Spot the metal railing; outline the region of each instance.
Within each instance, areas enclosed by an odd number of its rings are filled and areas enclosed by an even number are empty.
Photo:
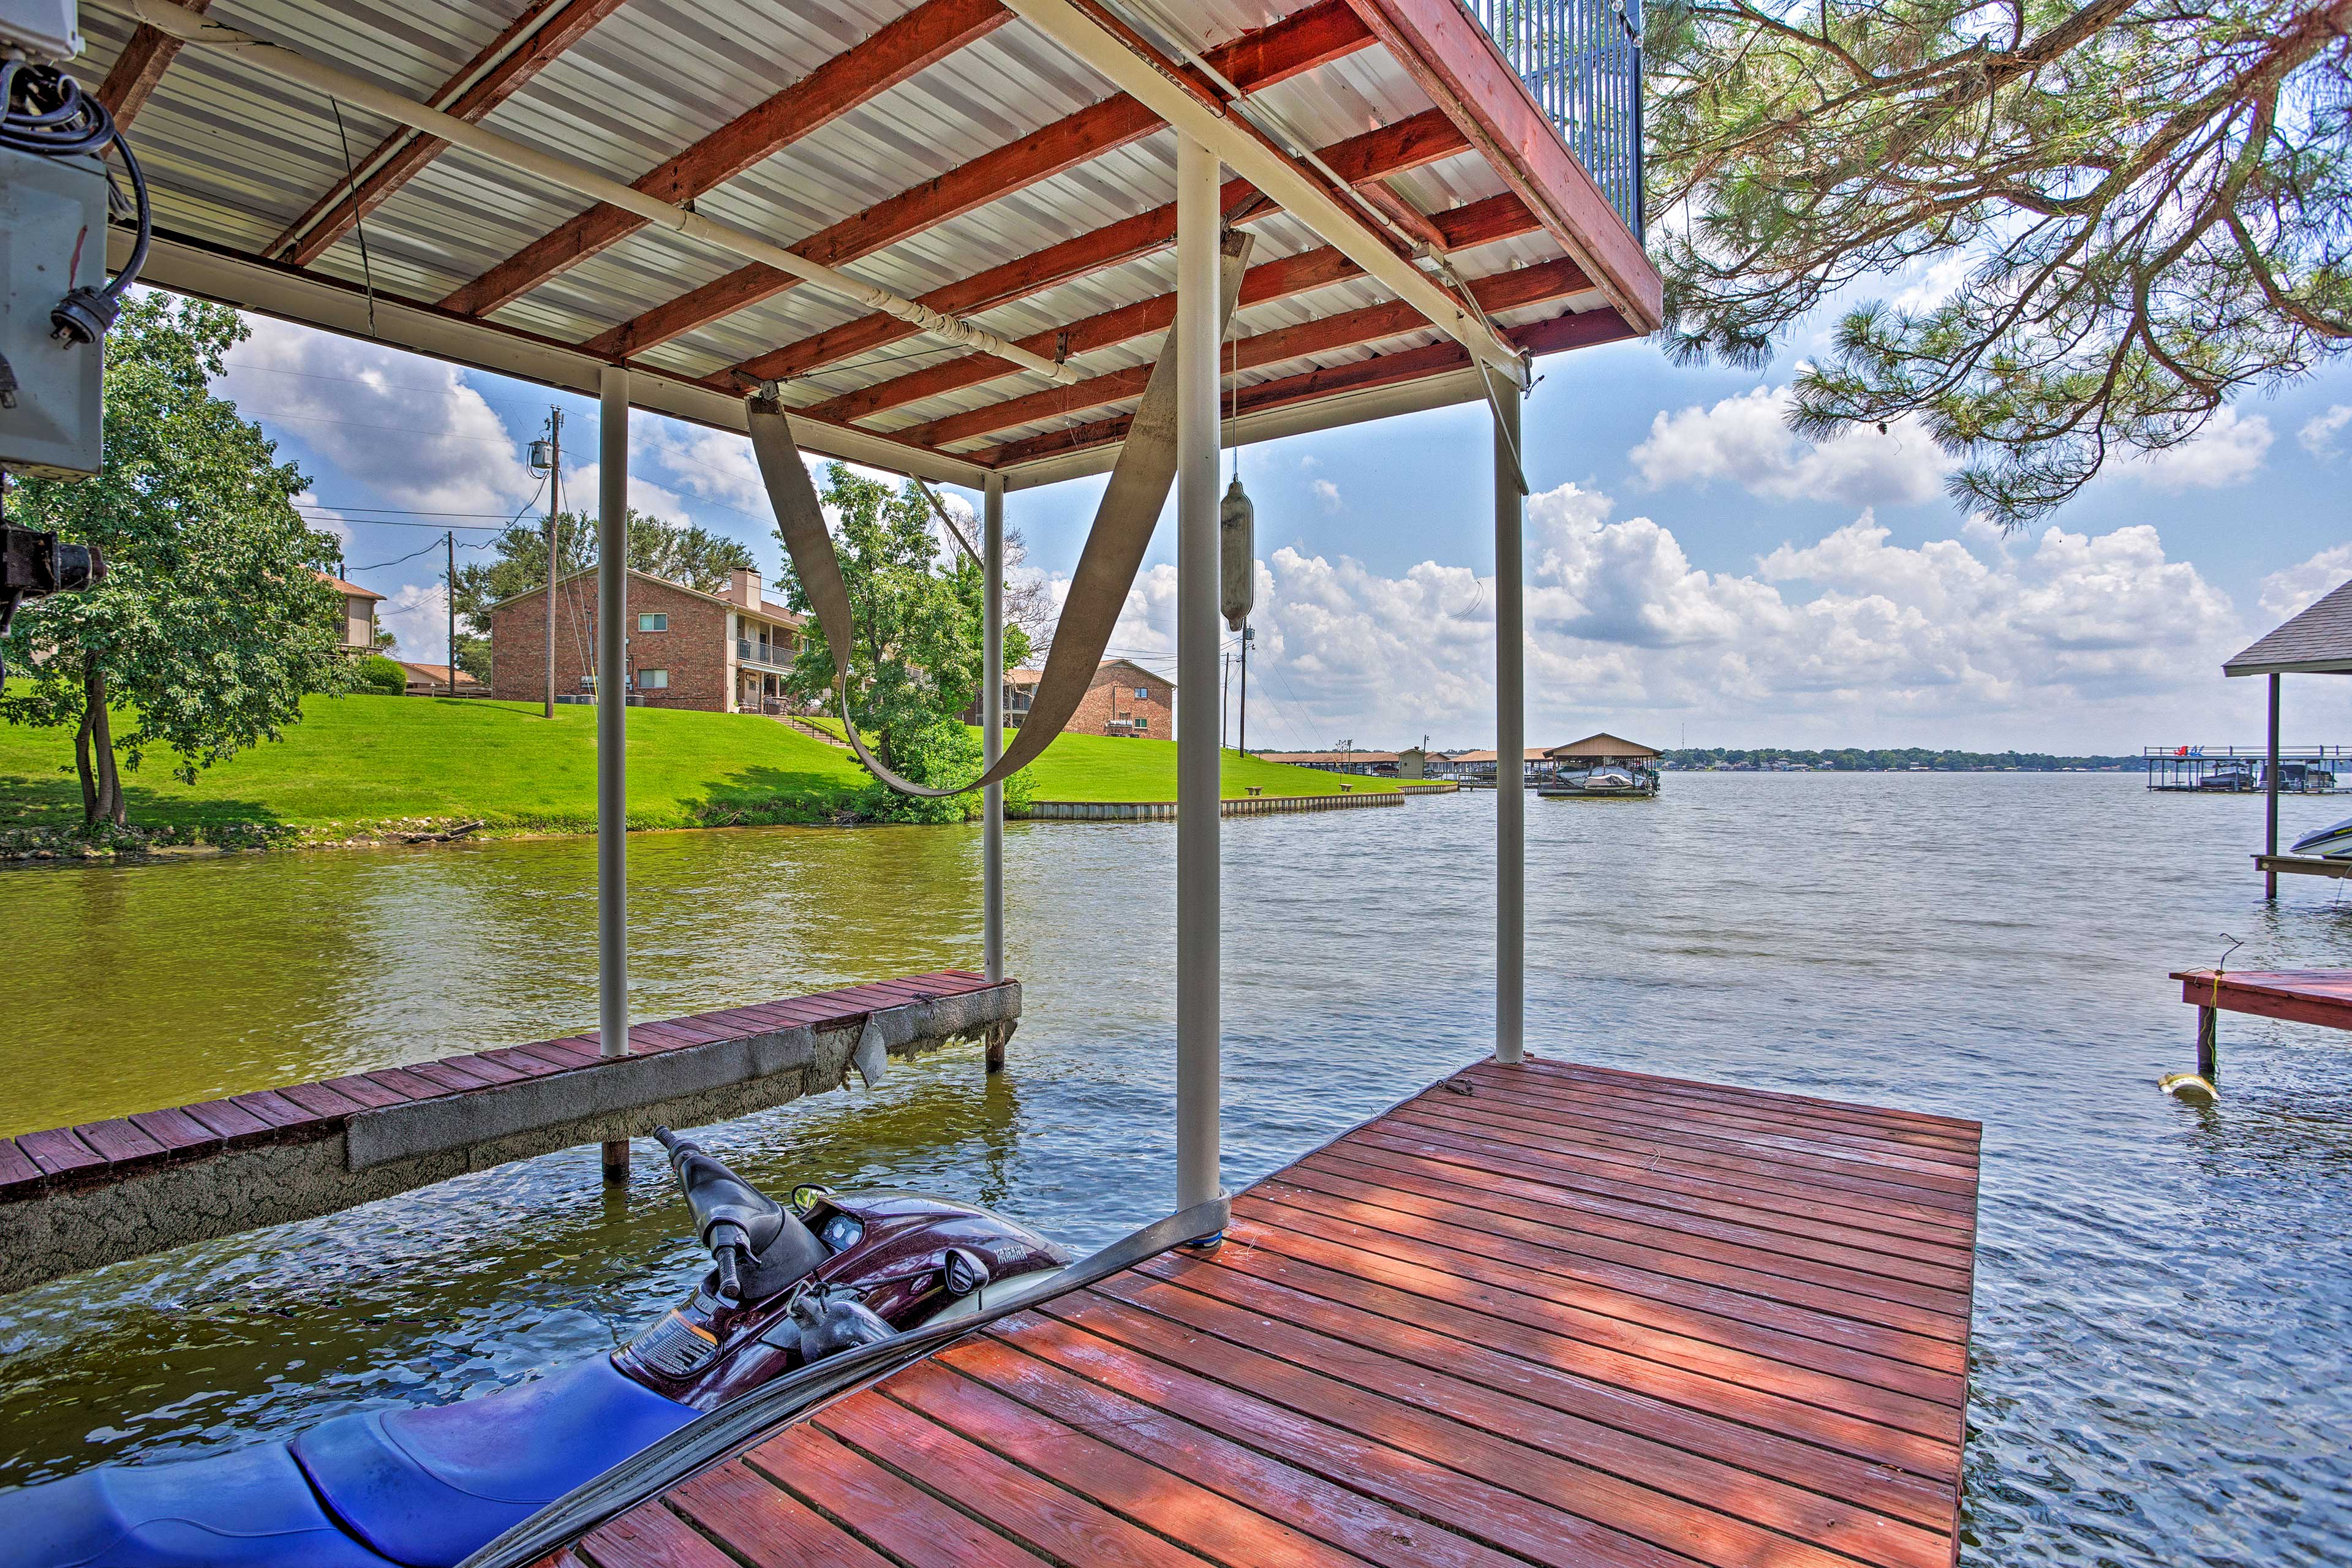
[[[1473,14],[1496,43],[1610,203],[1639,238],[1643,227],[1640,33],[1642,25],[1640,0],[1464,0]]]
[[[737,641],[737,658],[739,662],[753,662],[780,668],[790,667],[794,661],[797,650],[790,645],[756,642],[740,637]]]

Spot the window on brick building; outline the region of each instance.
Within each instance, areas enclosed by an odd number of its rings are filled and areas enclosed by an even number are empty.
[[[640,669],[638,676],[639,689],[667,689],[669,684],[669,671],[662,668]]]
[[[1137,700],[1148,700],[1150,696],[1149,689],[1142,687],[1136,687],[1134,690],[1134,695]]]
[[[637,617],[637,629],[641,632],[666,632],[667,628],[667,616],[666,613],[642,613]]]

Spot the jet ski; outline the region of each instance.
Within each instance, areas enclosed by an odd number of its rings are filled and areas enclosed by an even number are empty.
[[[436,1407],[366,1411],[332,1418],[292,1438],[193,1460],[148,1466],[108,1465],[0,1496],[0,1568],[447,1568],[560,1497],[747,1391],[834,1354],[984,1307],[992,1288],[1034,1284],[1069,1266],[1070,1255],[1036,1233],[979,1206],[898,1190],[841,1194],[816,1184],[797,1185],[785,1205],[768,1198],[699,1146],[657,1128],[712,1266],[692,1294],[620,1349],[494,1394]]]
[[[2352,860],[2352,817],[2305,836],[2292,845],[2292,854]]]

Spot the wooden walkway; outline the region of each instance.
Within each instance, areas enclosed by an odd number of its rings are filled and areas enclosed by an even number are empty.
[[[841,1086],[853,1069],[875,1079],[890,1055],[910,1056],[961,1037],[983,1039],[993,1069],[1020,1010],[1020,986],[964,971],[943,971],[630,1026],[627,1053],[605,1058],[596,1032],[451,1057],[0,1139],[0,1293],[90,1267],[265,1226],[320,1215],[473,1171],[581,1143],[640,1135],[660,1121],[698,1127]]]
[[[2210,1082],[2218,1079],[2219,1012],[2229,1011],[2339,1029],[2352,1029],[2352,969],[2217,972],[2210,969],[2174,972],[2170,977],[2182,982],[2182,1001],[2199,1008],[2197,1040],[2198,1073]]]
[[[1228,1242],[1208,1258],[1174,1254],[1011,1320],[786,1427],[547,1560],[564,1568],[879,1568],[891,1563],[1146,1565],[1639,1568],[1948,1568],[1956,1557],[1979,1138],[1972,1122],[1545,1061],[1470,1068],[1260,1183],[1236,1200]]]

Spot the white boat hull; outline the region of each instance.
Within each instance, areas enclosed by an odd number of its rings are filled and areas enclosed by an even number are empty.
[[[2352,817],[2307,835],[2295,841],[2292,847],[2293,854],[2339,859],[2352,859]]]

